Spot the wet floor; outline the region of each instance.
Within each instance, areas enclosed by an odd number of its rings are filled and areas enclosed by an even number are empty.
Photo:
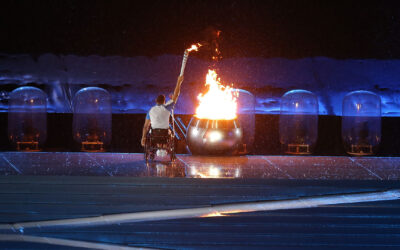
[[[60,175],[83,176],[120,176],[143,177],[177,177],[200,178],[218,178],[295,179],[328,180],[400,180],[400,158],[390,157],[343,157],[321,156],[240,156],[231,157],[223,156],[219,157],[182,155],[178,155],[177,160],[172,163],[166,158],[158,157],[147,164],[143,158],[143,154],[111,153],[71,153],[63,152],[57,153],[51,152],[0,152],[0,175]]]
[[[142,154],[100,153],[36,153],[2,152],[0,156],[0,248],[13,249],[72,249],[81,249],[82,244],[93,243],[104,249],[111,249],[109,245],[175,249],[220,248],[232,249],[265,248],[282,248],[319,249],[328,247],[339,248],[365,248],[400,247],[400,204],[398,199],[371,202],[351,203],[343,195],[399,190],[400,158],[363,158],[306,156],[267,156],[207,157],[179,155],[175,163],[170,163],[165,159],[159,158],[146,165]],[[246,212],[206,218],[200,217],[147,221],[110,223],[102,225],[58,226],[46,227],[38,226],[16,230],[12,225],[24,222],[88,218],[103,218],[103,216],[130,213],[169,211],[176,209],[211,208],[221,205],[265,202],[288,200],[293,204],[304,204],[301,209],[282,208],[272,211]],[[328,197],[338,194],[346,203],[307,208],[304,197]],[[60,245],[48,245],[54,240],[66,240]],[[32,243],[28,238],[33,236],[40,242]]]

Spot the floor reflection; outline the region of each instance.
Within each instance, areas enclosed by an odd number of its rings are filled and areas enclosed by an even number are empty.
[[[239,167],[224,166],[212,164],[203,164],[200,166],[189,166],[187,172],[187,177],[194,178],[240,178],[241,176],[241,171]]]
[[[178,177],[185,177],[185,167],[175,162],[152,161],[151,161],[146,164],[147,176],[150,177],[167,177],[171,178]]]
[[[225,166],[216,164],[200,164],[188,165],[180,164],[179,160],[174,162],[162,161],[151,161],[146,164],[147,176],[152,177],[176,177],[199,178],[241,178],[241,171],[240,167]]]

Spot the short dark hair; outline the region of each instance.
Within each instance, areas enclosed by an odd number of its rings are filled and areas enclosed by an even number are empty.
[[[159,104],[164,104],[165,102],[165,96],[163,95],[159,95],[156,99],[156,103]]]

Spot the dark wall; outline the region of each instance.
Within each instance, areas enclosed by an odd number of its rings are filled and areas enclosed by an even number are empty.
[[[15,53],[41,54],[45,53],[89,55],[94,54],[132,56],[142,55],[179,54],[191,43],[207,39],[210,35],[209,26],[222,30],[220,45],[223,57],[252,56],[294,58],[320,56],[340,58],[399,58],[400,20],[399,1],[383,0],[362,1],[358,0],[337,0],[333,1],[309,0],[296,1],[292,0],[222,0],[218,1],[210,0],[122,0],[118,1],[86,0],[66,0],[62,1],[46,0],[3,0],[1,5],[0,26],[2,33],[0,37],[0,52]]]
[[[140,141],[145,114],[113,114],[112,121],[112,142],[108,151],[117,152],[142,152]],[[72,114],[66,113],[48,113],[48,132],[46,145],[44,147],[43,151],[78,151],[79,147],[74,142],[72,136]],[[281,146],[279,142],[279,115],[256,115],[256,132],[253,154],[277,155],[282,154]],[[318,140],[315,149],[315,155],[346,155],[342,145],[341,136],[341,117],[335,116],[319,116],[318,135]],[[400,156],[400,117],[382,117],[382,140],[378,154],[380,156]],[[0,113],[0,150],[5,151],[14,150],[8,140],[7,133],[7,113]],[[178,143],[178,153],[186,153],[184,143]],[[191,115],[178,115],[187,125]]]

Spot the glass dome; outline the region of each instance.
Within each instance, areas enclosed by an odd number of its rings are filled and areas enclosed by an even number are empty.
[[[79,144],[82,151],[100,152],[105,150],[106,147],[111,143],[112,113],[111,96],[106,90],[96,87],[88,87],[82,89],[76,93],[73,102],[73,130],[74,140]]]
[[[379,96],[372,92],[366,91],[355,91],[347,94],[343,99],[342,112],[342,138],[346,152],[349,154],[359,156],[375,154],[381,141],[381,100]]]
[[[253,148],[254,141],[255,135],[255,98],[253,94],[245,90],[237,89],[239,91],[238,102],[238,120],[241,127],[243,131],[243,142],[245,145],[245,152],[251,152]]]
[[[40,150],[46,140],[47,132],[47,95],[41,90],[34,87],[25,86],[16,89],[10,93],[8,119],[8,136],[13,145],[16,146],[17,150],[38,151]]]
[[[280,141],[283,146],[285,152],[291,154],[310,154],[312,153],[316,143],[318,135],[318,99],[316,95],[311,92],[304,90],[293,90],[287,92],[282,96],[281,101],[280,108],[279,127]]]

